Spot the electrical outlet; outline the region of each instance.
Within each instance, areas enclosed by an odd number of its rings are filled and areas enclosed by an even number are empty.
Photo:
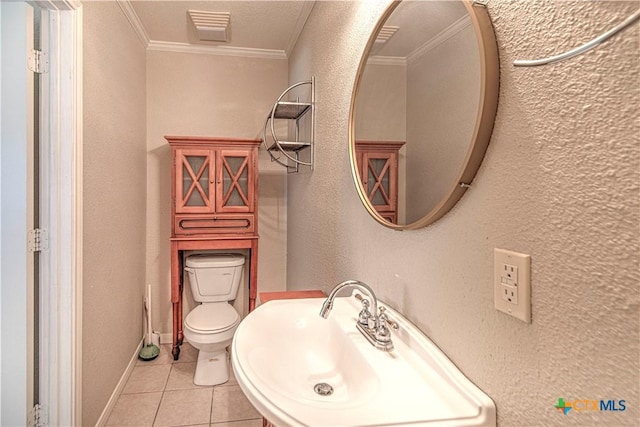
[[[515,286],[511,286],[503,284],[502,283],[501,295],[503,300],[509,302],[510,304],[517,305],[518,303],[518,288]]]
[[[495,248],[494,251],[494,304],[496,309],[519,319],[527,323],[531,323],[531,302],[530,279],[531,259],[530,255]]]
[[[508,302],[514,305],[518,305],[518,267],[510,264],[499,264],[500,272],[501,294],[503,300]]]

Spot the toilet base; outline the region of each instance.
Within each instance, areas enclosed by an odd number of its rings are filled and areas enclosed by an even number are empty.
[[[222,348],[224,349],[211,352],[199,350],[196,369],[193,381],[195,385],[206,386],[210,386],[222,384],[229,380],[229,363],[226,348]]]

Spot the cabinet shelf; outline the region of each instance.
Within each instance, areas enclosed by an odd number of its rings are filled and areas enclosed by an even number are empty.
[[[315,94],[315,80],[313,76],[310,80],[297,83],[286,89],[275,102],[266,119],[263,131],[263,143],[272,160],[285,167],[289,173],[299,171],[299,165],[305,165],[313,169],[315,116],[314,112]],[[274,122],[279,119],[294,121],[295,136],[293,140],[280,139],[276,134]],[[295,87],[309,85],[309,94],[310,102],[292,101],[284,100]],[[300,122],[308,113],[310,117],[310,125],[307,130],[311,135],[306,135],[303,141],[300,140]],[[303,155],[305,159],[301,158],[301,152],[309,153]],[[269,129],[270,139],[267,129]]]

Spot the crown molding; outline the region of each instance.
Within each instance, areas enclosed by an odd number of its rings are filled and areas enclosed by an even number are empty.
[[[305,2],[297,21],[295,29],[286,49],[284,50],[220,46],[190,44],[186,43],[151,40],[150,39],[130,0],[115,0],[119,6],[136,34],[147,50],[154,51],[162,51],[184,53],[228,56],[247,57],[270,59],[287,59],[289,54],[293,49],[315,4],[315,1]],[[60,1],[40,0],[44,2],[59,3],[79,4],[79,0],[66,0]]]
[[[303,6],[297,20],[293,31],[290,39],[287,46],[284,51],[287,57],[291,54],[307,21],[316,2],[314,0],[309,2],[303,2]]]
[[[145,47],[148,47],[150,40],[144,27],[133,7],[130,0],[115,0],[123,12],[139,39]]]
[[[150,40],[148,35],[142,23],[132,5],[130,0],[115,0],[121,9],[140,40],[148,51],[162,51],[183,53],[247,57],[252,57],[270,59],[287,59],[286,53],[282,50],[260,49],[222,46],[198,45],[185,43],[173,42]],[[305,13],[300,14],[305,17],[299,30],[301,31],[313,6],[313,4]]]
[[[377,56],[371,56],[366,63],[374,65],[405,66],[415,61],[425,54],[448,40],[472,24],[470,16],[466,15],[456,21],[432,38],[427,41],[407,55],[407,57]]]
[[[151,40],[147,46],[147,50],[154,51],[161,51],[183,53],[212,55],[229,56],[250,57],[268,59],[287,59],[286,53],[282,50],[266,49],[220,46],[197,45],[185,43],[173,42],[157,41]]]
[[[407,62],[406,58],[402,57],[384,56],[373,56],[368,58],[367,65],[373,65],[396,66],[406,66]]]
[[[449,26],[425,43],[414,50],[406,58],[408,64],[418,59],[425,54],[448,40],[466,28],[471,25],[471,18],[467,13],[466,15],[457,20]]]

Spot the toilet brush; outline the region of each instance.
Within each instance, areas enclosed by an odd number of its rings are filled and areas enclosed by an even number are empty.
[[[156,358],[159,354],[160,350],[157,346],[153,344],[152,338],[151,317],[151,285],[148,285],[148,294],[145,298],[144,302],[147,319],[147,327],[146,342],[140,351],[139,358],[143,360],[152,360]]]

